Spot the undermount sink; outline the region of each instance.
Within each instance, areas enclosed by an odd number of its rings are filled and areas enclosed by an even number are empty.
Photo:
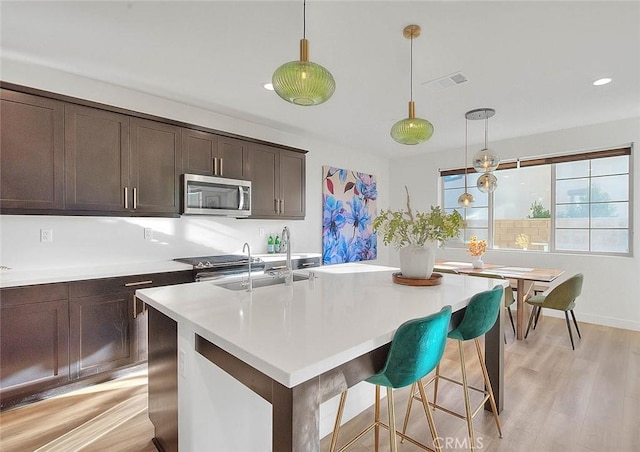
[[[285,280],[284,277],[279,277],[267,275],[263,277],[253,278],[252,284],[254,289],[273,285],[284,284]],[[237,290],[247,290],[247,279],[243,280],[236,280],[224,283],[215,284],[225,289],[239,291]],[[310,278],[306,275],[293,273],[293,281],[307,280]]]

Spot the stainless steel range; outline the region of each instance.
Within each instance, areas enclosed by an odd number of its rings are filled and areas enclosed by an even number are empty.
[[[194,276],[194,281],[204,281],[233,278],[248,274],[249,270],[249,261],[247,255],[217,255],[211,256],[180,258],[173,259],[179,262],[189,264],[193,266]],[[251,258],[251,273],[264,273],[265,263],[258,258]]]

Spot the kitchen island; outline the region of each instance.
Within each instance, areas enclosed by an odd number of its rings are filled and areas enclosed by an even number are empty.
[[[178,443],[181,451],[210,450],[318,451],[320,441],[319,412],[321,404],[375,373],[383,365],[390,342],[397,327],[406,320],[435,313],[445,305],[451,305],[454,312],[452,326],[459,322],[470,297],[497,284],[506,285],[505,281],[457,275],[444,275],[442,285],[427,287],[413,287],[394,284],[391,278],[394,268],[359,264],[343,264],[314,269],[315,276],[308,280],[295,282],[292,286],[276,285],[248,291],[231,291],[206,282],[136,291],[137,296],[151,307],[149,321],[149,346],[150,397],[157,386],[154,375],[164,381],[169,374],[177,373]],[[502,365],[502,314],[485,340],[486,358],[499,409],[503,404]],[[157,441],[167,449],[163,436],[176,440],[155,420]],[[150,398],[150,417],[157,406]],[[171,358],[156,362],[154,356]]]

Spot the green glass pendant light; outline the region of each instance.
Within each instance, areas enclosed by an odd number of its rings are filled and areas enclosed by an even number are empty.
[[[427,120],[415,117],[415,104],[413,100],[413,91],[412,87],[413,83],[413,39],[420,35],[421,29],[418,25],[408,25],[403,30],[403,36],[411,41],[410,91],[409,112],[408,118],[403,119],[395,123],[391,129],[391,136],[397,143],[408,145],[413,145],[421,143],[429,139],[433,134],[434,129],[432,124]]]
[[[306,0],[303,3],[303,37],[300,41],[300,59],[283,64],[273,73],[272,80],[274,91],[283,99],[294,104],[302,106],[310,106],[322,104],[332,96],[335,90],[335,81],[331,73],[321,65],[309,61],[308,42],[306,38]]]

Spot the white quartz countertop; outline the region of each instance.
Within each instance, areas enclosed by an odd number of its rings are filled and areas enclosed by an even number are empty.
[[[135,293],[139,298],[180,323],[184,323],[196,333],[284,385],[292,387],[389,342],[398,326],[404,321],[438,312],[444,305],[451,304],[454,311],[463,308],[474,293],[492,288],[496,284],[507,285],[505,281],[459,275],[444,274],[441,286],[417,287],[394,284],[391,277],[396,268],[351,263],[313,268],[316,278],[294,282],[292,286],[277,285],[257,288],[252,291],[233,291],[219,287],[210,282],[203,282],[140,290]]]
[[[143,274],[159,273],[189,270],[193,269],[191,265],[170,261],[118,264],[94,266],[72,267],[65,267],[49,269],[18,270],[14,269],[0,270],[0,288],[73,281],[114,277]]]

